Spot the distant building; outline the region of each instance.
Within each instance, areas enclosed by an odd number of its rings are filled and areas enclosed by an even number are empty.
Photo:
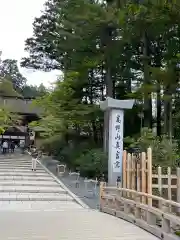
[[[18,114],[20,118],[14,126],[12,126],[5,131],[3,135],[0,135],[1,140],[6,139],[12,139],[16,141],[25,140],[26,144],[29,144],[35,137],[35,133],[33,133],[33,138],[32,135],[32,131],[29,131],[28,124],[33,121],[36,121],[40,119],[40,116],[41,110],[34,106],[32,102],[33,99],[19,97],[9,96],[0,96],[0,107],[6,108],[10,112]]]

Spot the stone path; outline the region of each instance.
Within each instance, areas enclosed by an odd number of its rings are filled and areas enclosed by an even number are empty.
[[[157,240],[157,238],[132,224],[117,218],[88,208],[75,196],[50,172],[39,163],[36,173],[31,171],[31,160],[26,156],[17,155],[13,158],[7,158],[0,157],[0,237],[4,240],[86,240],[145,240]]]

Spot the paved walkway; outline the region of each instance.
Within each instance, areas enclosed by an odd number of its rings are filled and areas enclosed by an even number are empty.
[[[1,239],[6,240],[75,240],[121,240],[156,240],[157,238],[143,230],[127,222],[112,216],[98,212],[98,211],[89,209],[79,200],[56,178],[46,169],[40,164],[38,164],[38,168],[36,172],[32,172],[30,159],[26,156],[17,156],[13,158],[4,158],[0,157],[0,235]]]

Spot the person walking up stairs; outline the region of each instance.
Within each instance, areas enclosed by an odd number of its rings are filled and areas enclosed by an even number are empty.
[[[8,149],[8,142],[6,141],[4,141],[2,145],[3,150],[3,154],[6,154]]]
[[[32,171],[36,171],[36,168],[38,156],[39,154],[35,146],[34,148],[33,146],[31,154],[32,160]]]

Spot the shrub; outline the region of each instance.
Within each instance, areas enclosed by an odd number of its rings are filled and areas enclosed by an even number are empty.
[[[90,178],[97,177],[101,176],[103,174],[107,175],[107,171],[108,163],[107,157],[102,150],[103,149],[92,149],[90,150],[89,150],[85,153],[81,154],[79,158],[77,160],[76,158],[76,163],[79,167],[79,170],[82,176]]]
[[[154,164],[164,166],[174,166],[176,161],[179,157],[178,150],[178,142],[173,139],[171,140],[165,135],[160,136],[160,137],[153,134],[152,130],[145,128],[142,131],[141,135],[139,138],[135,139],[129,137],[125,139],[126,145],[129,143],[129,147],[133,148],[138,146],[139,147],[141,152],[146,152],[148,147],[152,147],[153,162]]]

